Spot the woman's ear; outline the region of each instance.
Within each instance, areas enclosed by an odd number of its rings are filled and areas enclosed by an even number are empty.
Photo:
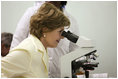
[[[44,37],[45,38],[46,37],[46,33],[49,32],[49,29],[45,27],[42,29],[43,38]]]

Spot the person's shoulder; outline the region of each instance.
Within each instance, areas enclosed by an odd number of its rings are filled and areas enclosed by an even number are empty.
[[[31,39],[30,38],[29,36],[28,38],[24,39],[18,46],[14,47],[11,51],[18,50],[23,50],[28,51],[34,48],[35,48]]]
[[[37,10],[40,6],[33,6],[31,7],[30,7],[26,10],[29,11]]]
[[[68,11],[64,10],[65,17],[66,15],[68,18],[75,19],[72,14],[71,15]]]
[[[26,9],[26,12],[33,12],[38,10],[36,9],[38,9],[42,6],[40,5],[35,5]]]
[[[74,16],[65,10],[64,11],[65,16],[67,16],[68,17],[70,21],[76,23],[77,21]]]
[[[31,16],[35,13],[36,13],[38,9],[40,6],[34,6],[27,8],[24,13],[21,19],[19,24],[25,23],[23,22],[25,21],[29,21]],[[21,27],[23,27],[22,25]],[[27,19],[26,20],[26,18],[27,18]]]

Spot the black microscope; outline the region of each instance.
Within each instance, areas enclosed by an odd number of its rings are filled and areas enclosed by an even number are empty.
[[[69,31],[65,32],[67,31],[63,31],[62,34],[62,36],[66,37],[67,39],[79,46],[80,47],[76,50],[72,52],[71,52],[68,54],[62,57],[61,58],[61,77],[70,78],[68,77],[77,78],[77,75],[75,74],[79,73],[76,71],[81,68],[79,67],[83,68],[83,69],[85,72],[85,77],[88,78],[89,78],[89,71],[94,70],[96,66],[97,68],[99,63],[100,62],[93,62],[90,60],[97,60],[95,59],[99,56],[96,55],[97,50],[96,50],[92,40],[89,39],[85,37],[80,36],[80,37],[74,34]],[[66,59],[67,59],[67,61],[63,61]],[[79,55],[80,54],[82,55]]]

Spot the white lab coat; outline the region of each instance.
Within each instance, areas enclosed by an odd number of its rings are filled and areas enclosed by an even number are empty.
[[[73,50],[77,47],[76,45],[72,43],[68,40],[65,38],[61,40],[56,48],[48,48],[49,60],[49,77],[58,78],[60,77],[60,60],[59,62],[60,57],[68,53]],[[20,20],[17,26],[16,31],[14,34],[13,39],[11,46],[11,49],[16,46],[23,40],[27,37],[28,37],[29,33],[29,24],[30,18],[44,2],[40,1],[42,2],[38,1],[35,6],[32,7],[27,10]],[[71,23],[69,30],[70,30],[74,33],[78,35],[79,34],[79,30],[78,25],[75,19],[69,14],[64,10],[64,14],[68,17]]]

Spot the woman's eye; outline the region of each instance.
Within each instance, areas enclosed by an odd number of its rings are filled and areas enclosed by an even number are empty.
[[[63,32],[61,30],[58,32]]]
[[[64,31],[62,30],[58,31],[61,33]]]

